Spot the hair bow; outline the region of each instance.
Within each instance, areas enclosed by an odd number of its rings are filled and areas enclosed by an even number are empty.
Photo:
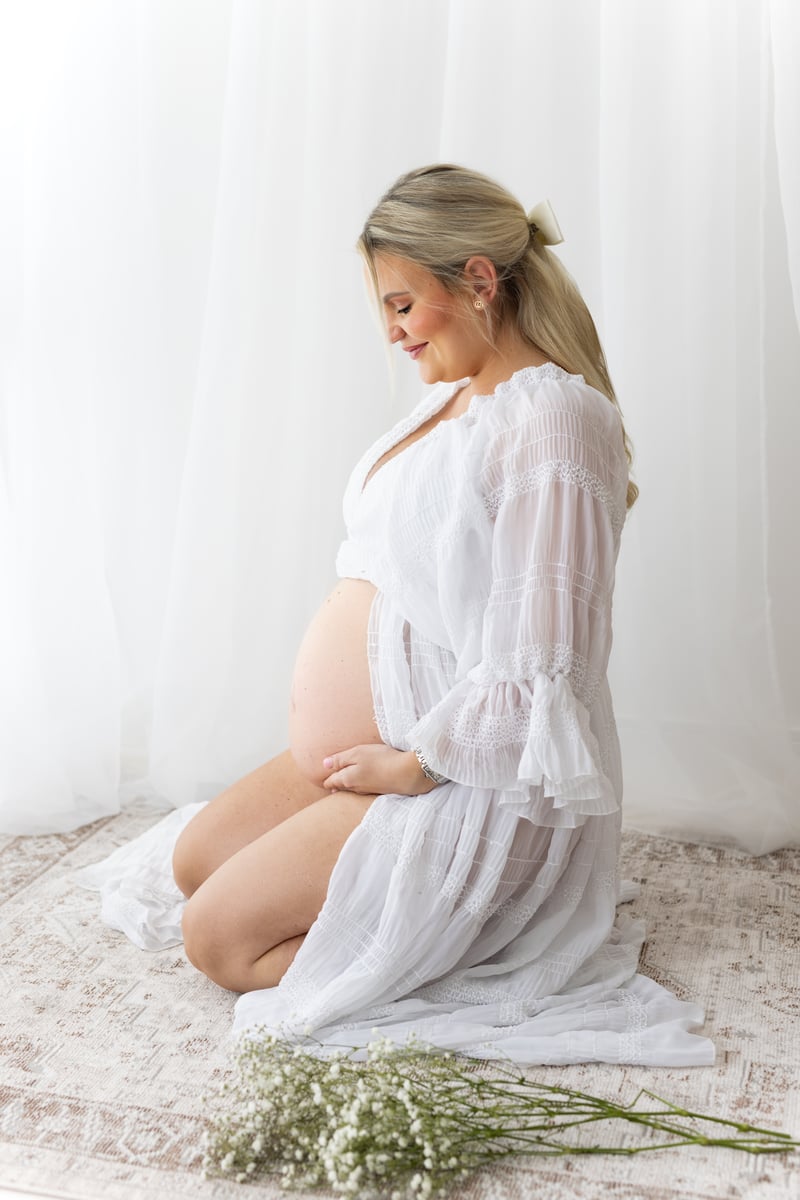
[[[535,237],[544,245],[554,245],[563,242],[564,238],[556,216],[548,200],[543,200],[527,213],[527,221],[532,228]]]

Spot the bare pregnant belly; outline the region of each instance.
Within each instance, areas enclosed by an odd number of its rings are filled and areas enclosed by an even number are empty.
[[[299,768],[313,783],[321,784],[330,772],[321,765],[324,757],[359,744],[381,742],[374,719],[367,653],[367,627],[370,607],[376,590],[368,581],[342,579],[329,595],[309,625],[299,649],[294,671],[289,718],[290,749]]]

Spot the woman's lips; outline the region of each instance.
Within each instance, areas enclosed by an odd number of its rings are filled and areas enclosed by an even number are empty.
[[[405,347],[406,350],[414,360],[418,357],[427,345],[427,343],[423,343],[410,347]]]

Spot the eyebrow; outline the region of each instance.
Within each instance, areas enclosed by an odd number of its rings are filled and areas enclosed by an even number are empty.
[[[391,292],[383,296],[382,301],[385,304],[394,298],[400,296],[404,296],[410,294],[406,291],[397,291]]]

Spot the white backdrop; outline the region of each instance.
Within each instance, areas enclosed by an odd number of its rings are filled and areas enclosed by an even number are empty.
[[[62,831],[114,810],[128,794],[152,790],[176,805],[206,797],[285,746],[287,697],[295,650],[307,622],[332,584],[344,482],[357,455],[419,395],[411,363],[396,368],[394,386],[366,304],[354,242],[368,208],[402,170],[436,160],[459,161],[502,179],[527,207],[549,196],[568,238],[558,251],[578,281],[599,325],[634,447],[641,495],[624,536],[617,591],[612,681],[623,744],[628,822],[696,839],[731,840],[757,853],[800,838],[800,665],[796,474],[800,353],[800,8],[790,0],[405,0],[401,6],[373,0],[8,0],[0,9],[0,821],[7,832]]]

